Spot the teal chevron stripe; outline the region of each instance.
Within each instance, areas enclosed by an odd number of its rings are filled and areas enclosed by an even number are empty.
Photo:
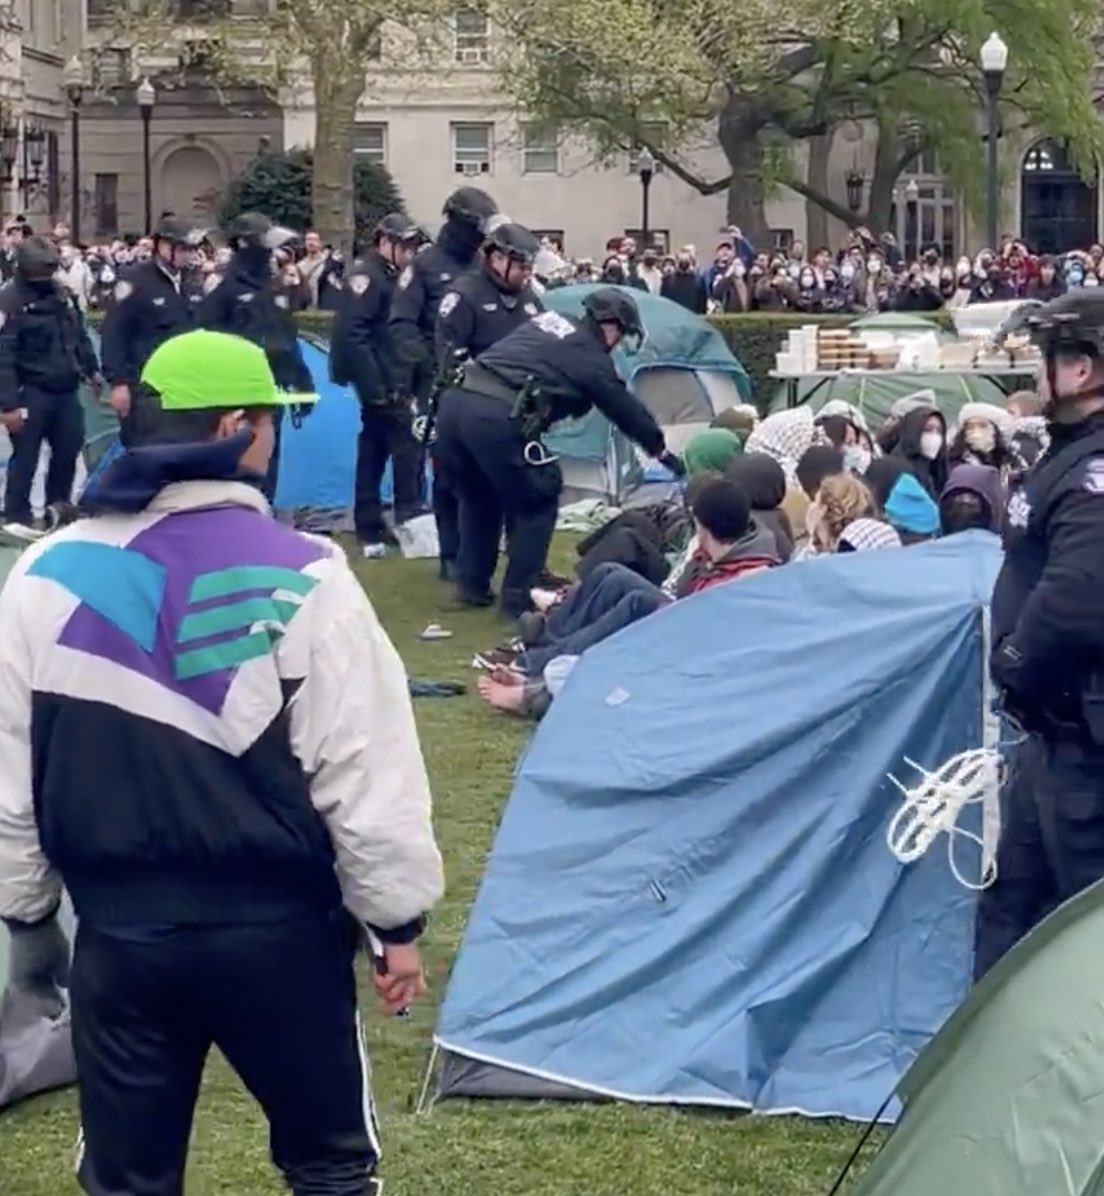
[[[317,584],[317,580],[293,569],[271,566],[236,566],[202,574],[194,579],[189,591],[188,599],[189,603],[230,596],[252,590],[284,590],[301,595],[307,595]]]
[[[252,659],[267,655],[271,650],[274,637],[267,629],[221,643],[180,653],[175,657],[174,668],[176,679],[182,681],[235,667]]]
[[[176,639],[179,645],[230,631],[248,628],[252,623],[261,622],[287,624],[299,609],[299,603],[259,596],[241,600],[206,610],[189,614],[182,620]]]

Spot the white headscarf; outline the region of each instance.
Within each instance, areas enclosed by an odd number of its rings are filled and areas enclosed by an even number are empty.
[[[782,467],[788,482],[796,481],[796,466],[809,447],[823,439],[822,432],[814,427],[814,415],[807,405],[776,413],[768,417],[759,424],[747,439],[744,454],[759,453],[772,457]]]

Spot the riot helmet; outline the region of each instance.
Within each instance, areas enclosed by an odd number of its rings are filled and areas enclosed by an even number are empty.
[[[247,249],[251,248],[264,249],[271,252],[290,245],[299,239],[298,234],[291,230],[278,225],[261,213],[249,212],[232,219],[223,231],[227,241],[233,249]]]
[[[477,187],[463,186],[454,191],[446,200],[443,209],[444,218],[475,226],[481,231],[485,229],[490,218],[498,212],[498,205],[487,193]]]
[[[155,227],[152,234],[154,254],[161,262],[175,270],[187,264],[206,236],[206,230],[197,228],[189,222],[166,213]]]
[[[54,244],[45,237],[37,236],[25,237],[16,249],[15,260],[16,273],[23,280],[30,283],[52,283],[60,265],[59,253]]]
[[[1104,398],[1104,381],[1100,376],[1104,371],[1104,289],[1076,289],[1030,311],[1026,323],[1029,335],[1042,354],[1046,387],[1045,410],[1048,417],[1063,422],[1075,422],[1079,418],[1077,405],[1081,400]]]
[[[616,325],[620,330],[619,341],[606,346],[611,349],[618,342],[629,353],[637,353],[645,338],[645,333],[636,302],[628,291],[615,287],[598,287],[583,299],[583,306],[587,317],[595,326],[609,324]]]
[[[485,268],[500,289],[513,293],[519,293],[530,280],[535,260],[540,250],[539,240],[526,228],[519,224],[508,221],[496,224],[484,242]]]
[[[379,254],[399,270],[404,269],[410,262],[425,238],[420,226],[401,213],[390,213],[382,218],[375,227],[373,239]]]

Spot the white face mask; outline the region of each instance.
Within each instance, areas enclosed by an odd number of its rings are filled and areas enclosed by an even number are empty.
[[[980,427],[971,427],[964,432],[964,441],[968,448],[978,453],[990,453],[995,449],[997,438],[996,430],[990,425]]]
[[[851,445],[844,450],[844,465],[846,470],[853,474],[865,474],[871,463],[872,457],[871,451],[861,445]]]
[[[845,262],[841,267],[841,276],[844,282],[849,282],[853,280],[855,273],[855,266],[849,262]]]
[[[930,461],[938,457],[943,446],[943,435],[938,431],[925,431],[920,438],[920,451],[922,456]]]
[[[867,270],[872,275],[876,275],[880,273],[882,268],[882,263],[880,259],[871,257],[867,263]]]

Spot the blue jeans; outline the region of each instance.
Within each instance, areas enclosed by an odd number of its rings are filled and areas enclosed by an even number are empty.
[[[618,563],[606,563],[597,566],[569,593],[568,597],[550,610],[542,642],[525,651],[519,662],[530,676],[539,676],[551,660],[559,656],[582,655],[587,649],[664,606],[669,600],[662,590],[627,567]]]

